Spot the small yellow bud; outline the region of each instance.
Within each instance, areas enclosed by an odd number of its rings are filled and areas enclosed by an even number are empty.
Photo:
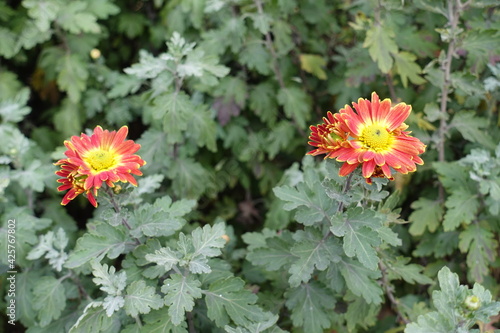
[[[471,310],[474,311],[480,308],[481,304],[481,303],[480,299],[476,296],[475,295],[471,295],[466,298],[464,304],[465,302],[466,307]]]
[[[101,51],[98,49],[95,48],[90,51],[90,57],[93,59],[97,59],[101,57]]]
[[[220,237],[223,238],[226,242],[227,244],[230,240],[230,237],[227,235],[225,234]]]
[[[113,187],[113,191],[115,194],[119,194],[121,192],[122,188],[120,185],[116,185]]]

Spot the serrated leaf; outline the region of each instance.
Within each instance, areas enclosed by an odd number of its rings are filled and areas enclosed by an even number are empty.
[[[255,304],[257,300],[257,296],[244,288],[244,281],[235,277],[226,277],[228,278],[218,280],[211,284],[208,291],[205,292],[205,301],[208,309],[207,314],[210,319],[213,320],[218,327],[223,327],[229,323],[230,319],[237,325],[246,326],[254,322],[258,322],[264,319],[264,312]]]
[[[156,294],[155,288],[151,286],[147,286],[144,280],[136,280],[127,287],[124,307],[127,314],[135,318],[139,314],[147,314],[153,309],[157,310],[164,305],[164,303],[160,295]]]
[[[421,273],[424,268],[417,264],[408,264],[411,258],[397,257],[396,260],[387,265],[389,269],[388,273],[389,279],[402,279],[411,284],[417,283],[421,285],[428,284],[432,284],[433,280]]]
[[[478,73],[479,73],[483,70],[485,65],[489,62],[489,59],[492,54],[497,54],[500,50],[499,46],[500,42],[500,37],[496,29],[468,29],[468,30],[463,39],[460,47],[464,49],[468,52],[467,61],[468,65]]]
[[[336,262],[340,261],[340,255],[342,252],[340,245],[333,237],[324,238],[322,234],[318,230],[309,228],[307,231],[297,231],[294,238],[297,243],[291,248],[290,253],[297,258],[291,266],[289,270],[290,275],[289,282],[292,287],[296,287],[302,282],[308,282],[315,269],[322,271],[326,269],[331,262]]]
[[[34,19],[34,23],[41,32],[49,31],[51,23],[55,20],[62,5],[58,1],[48,0],[24,0],[22,3],[23,7],[27,8],[29,16]]]
[[[165,309],[161,309],[159,310],[155,310],[148,314],[144,315],[144,319],[145,325],[141,328],[141,333],[188,333],[186,322],[182,322],[178,325],[174,325],[171,320],[170,316],[165,315]]]
[[[350,257],[357,256],[360,262],[368,268],[373,270],[377,268],[378,258],[374,247],[377,247],[381,241],[376,230],[382,226],[380,217],[376,215],[374,211],[357,207],[347,211],[346,215],[332,215],[331,220],[332,225],[330,228],[333,234],[340,237],[344,237],[343,246],[346,255]]]
[[[51,276],[42,276],[36,283],[33,289],[33,308],[38,312],[37,317],[39,321],[39,325],[43,327],[49,324],[53,320],[58,319],[66,305],[65,289],[61,281]]]
[[[111,296],[113,295],[109,295],[104,298],[102,305],[105,310],[108,317],[111,317],[114,313],[118,311],[123,307],[125,302],[124,299],[121,295]]]
[[[425,315],[421,315],[417,318],[417,322],[408,324],[405,329],[404,333],[444,333],[453,332],[455,328],[450,325],[444,316],[437,312],[430,312]]]
[[[260,39],[253,40],[249,40],[241,51],[239,55],[239,60],[241,64],[246,66],[250,69],[254,70],[263,75],[268,75],[271,71],[271,62],[272,64],[271,56],[268,51],[264,46]]]
[[[310,105],[311,103],[309,95],[307,95],[305,91],[297,87],[291,86],[293,87],[285,87],[280,89],[277,96],[278,103],[282,106],[287,117],[296,121],[299,127],[305,127],[306,123],[310,116]]]
[[[136,237],[143,235],[150,237],[161,236],[170,236],[183,227],[186,223],[184,216],[192,210],[196,204],[196,201],[192,200],[182,199],[172,203],[171,198],[167,196],[160,199],[157,199],[153,205],[147,203],[142,205],[134,211],[133,217],[131,221],[135,225],[135,229],[130,232]]]
[[[81,98],[81,94],[86,88],[86,82],[89,74],[86,65],[82,60],[80,56],[76,54],[66,54],[61,62],[61,69],[57,77],[57,82],[61,90],[66,91],[70,99],[74,103],[78,103]]]
[[[491,231],[489,225],[482,223],[473,223],[460,233],[459,238],[460,239],[459,244],[460,251],[467,254],[467,265],[474,280],[481,283],[483,280],[490,272],[489,267],[495,259],[494,254],[498,246],[498,242],[495,238],[495,236]]]
[[[97,18],[102,19],[107,19],[109,16],[117,14],[120,12],[120,8],[109,0],[86,0],[87,4],[87,10],[96,16]]]
[[[287,308],[291,310],[292,314],[291,316],[294,326],[302,327],[304,332],[313,333],[322,333],[331,326],[331,313],[335,306],[335,299],[329,290],[318,282],[314,281],[313,282],[301,285],[287,292],[285,295],[287,299],[286,304]]]
[[[19,91],[16,95],[10,98],[3,97],[0,103],[0,115],[3,123],[10,122],[16,123],[22,121],[26,115],[31,112],[31,108],[26,105],[30,97],[30,92],[28,88],[24,88]]]
[[[177,158],[173,164],[169,168],[167,175],[172,181],[172,188],[175,194],[179,197],[192,198],[196,198],[206,191],[212,185],[211,182],[212,174],[203,165],[191,158]],[[200,178],[205,181],[200,182]]]
[[[70,328],[69,333],[85,333],[108,332],[114,324],[114,318],[107,317],[105,310],[102,306],[102,302],[97,302],[95,301],[90,303],[86,306],[82,315],[78,319],[76,323]]]
[[[422,235],[427,228],[431,233],[437,230],[444,213],[444,209],[438,200],[432,200],[422,197],[412,203],[411,208],[415,210],[413,211],[408,218],[411,223],[409,231],[411,235],[416,236]]]
[[[299,58],[302,69],[307,72],[312,74],[318,78],[322,80],[327,80],[327,75],[323,68],[327,63],[325,59],[320,55],[308,54],[300,54]]]
[[[193,244],[195,251],[195,255],[202,255],[206,257],[214,257],[222,254],[220,249],[224,247],[226,242],[222,237],[226,232],[224,223],[217,223],[212,226],[206,225],[202,228],[197,228],[192,232]]]
[[[68,268],[76,268],[94,259],[99,260],[103,258],[106,254],[112,260],[122,253],[127,251],[132,244],[122,227],[113,227],[106,223],[97,223],[92,227],[96,228],[81,236],[77,241],[74,251],[70,253],[68,260],[64,266]]]
[[[407,87],[408,81],[409,80],[414,84],[422,84],[427,81],[420,76],[422,71],[419,65],[414,61],[418,58],[414,54],[404,51],[396,53],[393,53],[396,69],[401,78],[404,87]]]
[[[191,112],[195,109],[188,97],[185,93],[181,92],[177,93],[168,93],[160,95],[154,99],[153,116],[156,119],[161,119],[163,122],[163,128],[166,133],[168,133],[167,140],[171,143],[179,142],[182,138],[182,132],[186,130],[189,120]]]
[[[153,262],[164,267],[164,270],[167,271],[171,270],[174,265],[177,265],[180,260],[180,254],[176,251],[174,251],[169,248],[164,247],[155,251],[154,255],[153,253],[145,255],[145,259],[151,262]]]
[[[291,238],[289,233],[285,233],[278,237],[273,237],[267,239],[264,247],[254,249],[247,254],[247,259],[254,265],[265,267],[266,270],[273,271],[279,270],[283,267],[287,267],[293,263],[297,258],[294,254],[291,253],[291,249],[295,241]]]
[[[345,318],[347,323],[347,327],[349,331],[355,331],[356,326],[360,326],[365,329],[367,329],[375,324],[377,320],[377,316],[380,311],[380,305],[369,304],[362,298],[356,297],[353,302],[349,303],[347,311],[345,314]]]
[[[329,218],[336,206],[332,202],[325,194],[320,182],[318,182],[313,184],[314,188],[308,188],[305,183],[301,183],[294,187],[286,185],[274,188],[273,191],[276,196],[287,203],[282,207],[286,210],[298,209],[295,214],[295,219],[299,222],[307,226],[310,226]]]
[[[189,312],[193,310],[194,304],[194,299],[202,297],[202,290],[199,288],[201,285],[200,281],[196,279],[196,277],[192,275],[186,277],[178,274],[172,274],[169,279],[165,280],[161,290],[165,294],[165,304],[169,307],[168,312],[174,325],[178,325],[185,320],[185,312]]]
[[[201,147],[206,146],[210,151],[215,152],[217,149],[216,140],[217,134],[216,136],[217,129],[215,121],[211,116],[209,111],[204,108],[200,108],[195,112],[191,112],[190,123],[190,127],[189,136],[193,138],[198,146]]]
[[[382,73],[388,73],[393,65],[393,60],[392,55],[398,53],[398,47],[394,40],[395,33],[391,29],[380,24],[375,24],[367,31],[365,40],[363,44],[363,48],[367,48],[371,57],[377,64]]]
[[[488,126],[488,120],[484,118],[478,117],[475,114],[475,112],[469,111],[464,111],[456,114],[453,118],[451,122],[450,127],[456,128],[462,135],[465,139],[472,142],[476,142],[485,146],[489,148],[494,149],[496,145],[495,145],[493,140],[486,130]]]
[[[91,262],[92,272],[94,276],[92,280],[96,285],[101,285],[100,289],[105,292],[111,295],[120,295],[122,290],[124,290],[126,283],[127,277],[125,271],[121,271],[120,273],[116,273],[116,268],[112,266],[110,267],[106,264],[102,265],[96,261]]]
[[[382,298],[383,292],[376,280],[381,276],[380,271],[376,270],[370,270],[358,262],[354,260],[347,258],[339,262],[340,271],[345,280],[347,286],[352,293],[365,299],[368,304],[380,304],[383,300]]]
[[[445,205],[447,210],[444,216],[443,225],[444,231],[454,231],[461,223],[469,224],[473,221],[480,206],[479,200],[476,194],[470,193],[467,189],[460,188],[454,191],[447,199]]]
[[[262,121],[270,125],[275,123],[278,111],[276,98],[275,87],[269,82],[264,82],[253,87],[250,91],[249,101],[251,110],[253,110],[255,114],[257,114]]]
[[[57,20],[58,23],[63,29],[68,31],[73,34],[78,34],[83,32],[90,33],[98,33],[101,31],[100,27],[97,23],[97,17],[90,13],[86,11],[87,4],[82,1],[73,1],[65,6],[63,11],[58,15]]]

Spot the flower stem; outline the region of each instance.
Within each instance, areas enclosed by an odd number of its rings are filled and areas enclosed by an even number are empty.
[[[381,262],[383,261],[379,261],[379,268],[381,272],[382,275],[381,280],[382,285],[387,296],[391,304],[392,309],[396,312],[397,316],[406,324],[410,323],[410,320],[400,311],[398,307],[400,303],[399,302],[395,297],[393,293],[393,287],[390,283],[387,277],[387,267]]]
[[[104,189],[105,193],[108,195],[110,202],[112,205],[116,213],[120,213],[121,211],[120,207],[119,206],[114,197],[114,195],[113,191],[109,186],[105,186]],[[131,227],[130,225],[125,217],[122,217],[122,223],[129,231],[133,229]],[[141,242],[138,238],[134,237],[136,244],[140,246]]]

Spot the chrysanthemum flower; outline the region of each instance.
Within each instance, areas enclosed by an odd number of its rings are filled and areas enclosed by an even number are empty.
[[[56,180],[63,185],[60,185],[56,190],[61,191],[69,190],[65,195],[62,200],[61,204],[65,205],[82,193],[86,192],[89,202],[95,207],[97,207],[97,202],[90,190],[85,191],[84,187],[84,183],[86,176],[82,175],[78,173],[78,166],[74,164],[69,163],[67,159],[60,159],[55,165],[61,165],[61,170],[57,171],[55,174],[63,178]]]
[[[91,136],[82,133],[80,137],[74,136],[68,141],[63,142],[68,149],[65,153],[67,158],[59,161],[55,165],[62,165],[62,170],[57,174],[67,179],[59,180],[65,188],[72,185],[70,192],[68,191],[66,203],[83,192],[87,193],[90,202],[95,206],[95,197],[99,188],[101,188],[103,181],[110,187],[114,187],[114,183],[119,182],[129,182],[137,187],[137,182],[133,175],[143,175],[139,168],[147,163],[134,153],[140,149],[140,145],[131,140],[125,140],[128,133],[128,128],[124,125],[118,132],[114,131],[103,130],[101,126],[97,126]],[[66,204],[64,198],[62,204]]]
[[[323,124],[319,124],[315,126],[310,126],[311,133],[308,144],[317,147],[317,148],[306,154],[315,156],[317,155],[326,154],[325,158],[331,157],[331,154],[338,149],[347,138],[348,129],[343,122],[339,118],[340,114],[333,114],[328,110],[327,117],[323,117]]]
[[[404,131],[409,127],[404,123],[411,111],[411,106],[402,103],[392,106],[390,99],[380,100],[378,95],[374,92],[370,100],[359,98],[358,103],[353,103],[354,109],[347,105],[335,115],[328,115],[328,124],[323,127],[319,128],[311,127],[312,132],[310,144],[319,148],[308,153],[314,155],[325,153],[326,157],[333,158],[341,162],[345,162],[340,169],[339,175],[344,176],[348,175],[361,165],[363,175],[368,184],[372,182],[371,178],[383,177],[393,180],[392,170],[405,174],[416,170],[416,164],[422,165],[423,161],[418,155],[424,152],[426,147],[419,139],[410,136],[411,131]],[[339,136],[331,140],[329,135],[325,134],[329,125],[335,123],[334,129],[340,129],[340,136],[337,131],[331,131]]]

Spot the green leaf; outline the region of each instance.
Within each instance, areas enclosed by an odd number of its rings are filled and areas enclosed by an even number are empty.
[[[402,279],[411,284],[417,283],[421,285],[428,284],[432,284],[433,280],[421,273],[423,269],[423,267],[417,264],[408,264],[411,258],[398,257],[393,261],[386,264],[388,268],[388,275],[390,280],[395,279]]]
[[[483,30],[477,29],[468,29],[467,33],[463,39],[460,47],[467,51],[467,62],[470,67],[475,70],[476,73],[480,73],[488,62],[491,56],[500,52],[500,36],[496,29]]]
[[[295,187],[284,185],[273,189],[274,194],[279,198],[287,203],[282,208],[289,211],[297,208],[295,215],[295,219],[299,222],[307,226],[310,226],[329,218],[330,215],[333,214],[335,208],[331,201],[328,197],[324,195],[324,190],[321,184],[318,182],[313,184],[314,188],[310,188],[304,183],[300,183]]]
[[[286,305],[292,312],[291,318],[295,326],[303,328],[304,332],[313,333],[322,333],[331,326],[332,314],[336,301],[331,292],[318,282],[314,281],[306,284],[302,284],[296,288],[286,292],[285,297],[287,298]]]
[[[17,42],[17,35],[13,32],[3,27],[0,27],[0,55],[8,59],[16,55],[19,51],[20,46]]]
[[[120,8],[109,0],[86,0],[87,4],[87,10],[98,18],[101,19],[107,19],[109,16],[118,14],[120,12]]]
[[[107,316],[105,310],[102,306],[102,302],[97,302],[95,301],[90,303],[86,306],[82,315],[78,318],[77,322],[73,325],[69,331],[69,333],[89,333],[110,332],[113,327],[115,323],[115,318]]]
[[[183,91],[178,93],[168,93],[160,95],[154,99],[153,116],[154,118],[163,120],[163,128],[167,136],[167,140],[171,143],[180,142],[182,139],[182,132],[186,130],[191,114],[196,109],[187,96]]]
[[[205,300],[207,308],[207,314],[210,319],[213,320],[218,327],[223,327],[229,323],[231,319],[237,325],[246,326],[254,322],[260,322],[264,317],[264,312],[255,304],[257,300],[257,296],[250,291],[244,288],[245,282],[239,278],[233,277],[228,277],[224,279],[219,279],[211,284],[208,291],[205,291]]]
[[[215,152],[217,151],[216,139],[217,135],[217,128],[216,124],[209,111],[202,107],[198,107],[198,111],[190,113],[190,127],[189,136],[193,137],[197,145],[200,147],[206,146],[210,151]]]
[[[136,280],[127,287],[124,307],[127,314],[135,318],[139,314],[147,314],[153,309],[157,310],[164,305],[163,300],[160,295],[156,294],[155,288],[151,286],[147,286],[144,280]]]
[[[355,297],[354,301],[348,304],[348,308],[345,314],[345,318],[347,323],[347,327],[349,331],[355,331],[356,326],[360,326],[365,329],[370,329],[368,328],[376,324],[377,320],[378,313],[380,312],[380,306],[366,303],[366,301],[362,298]]]
[[[250,102],[250,108],[261,120],[269,125],[274,124],[276,120],[278,112],[277,103],[275,96],[275,88],[273,84],[269,82],[264,82],[253,87],[250,91],[249,104]]]
[[[426,228],[432,233],[437,230],[438,227],[443,216],[444,211],[442,206],[438,200],[432,200],[422,197],[412,203],[411,208],[415,210],[410,214],[408,219],[411,223],[409,231],[411,235],[416,236],[420,236],[425,232]]]
[[[438,278],[441,291],[433,291],[432,296],[433,302],[437,310],[449,320],[454,326],[458,324],[459,320],[455,314],[456,309],[465,299],[467,287],[460,285],[458,275],[451,272],[449,268],[445,266],[438,273]]]
[[[167,172],[168,177],[172,180],[172,188],[177,196],[189,198],[196,198],[206,191],[207,187],[212,186],[212,174],[198,162],[191,158],[177,158]],[[200,178],[205,181],[200,182]]]
[[[343,246],[346,255],[349,257],[357,256],[360,262],[368,268],[374,270],[378,267],[378,257],[374,248],[380,245],[381,241],[376,230],[382,226],[380,217],[372,210],[363,210],[360,206],[347,211],[347,215],[332,215],[331,220],[332,225],[330,228],[333,234],[340,237],[344,237]]]
[[[159,310],[155,310],[143,316],[145,324],[141,329],[141,333],[188,333],[187,326],[186,322],[182,322],[178,325],[174,325],[171,320],[170,316],[165,315],[165,309],[161,309]]]
[[[280,270],[282,267],[287,268],[298,258],[293,254],[291,253],[291,249],[295,242],[292,238],[290,232],[284,232],[278,237],[273,237],[266,239],[265,246],[254,249],[247,254],[247,258],[252,264],[265,267],[266,270],[273,271]]]
[[[431,234],[426,234],[422,239],[413,253],[414,256],[428,256],[434,254],[436,258],[442,258],[448,255],[451,255],[458,246],[458,232],[454,231],[449,232],[442,232]]]
[[[0,101],[0,114],[3,123],[10,122],[17,123],[24,119],[25,116],[31,112],[31,108],[28,106],[26,106],[30,97],[30,92],[28,88],[24,88],[19,91],[16,95],[8,99],[3,96],[2,101]]]
[[[91,280],[97,285],[101,285],[100,289],[110,295],[121,295],[121,291],[125,289],[127,277],[125,271],[119,272],[121,273],[116,273],[116,269],[112,266],[110,267],[106,264],[102,265],[97,261],[91,261],[92,273],[95,277]]]
[[[472,142],[476,142],[485,146],[489,148],[494,149],[496,145],[491,137],[487,132],[488,124],[488,120],[480,117],[476,117],[475,112],[469,111],[464,111],[456,114],[453,118],[451,122],[450,127],[456,128],[462,135],[465,139]]]
[[[398,54],[398,47],[394,40],[395,33],[389,28],[380,24],[375,24],[367,31],[365,40],[363,44],[363,48],[367,48],[371,57],[377,64],[382,73],[388,73],[391,69],[393,65],[393,60],[391,55]]]
[[[76,268],[94,259],[101,260],[106,254],[111,260],[117,257],[121,254],[129,250],[133,244],[122,227],[113,227],[106,223],[98,222],[92,225],[89,225],[89,232],[88,232],[78,239],[74,251],[69,256],[68,260],[64,266],[68,268]]]
[[[298,87],[285,87],[280,89],[278,93],[277,98],[279,105],[283,106],[286,115],[291,119],[295,120],[298,126],[302,128],[305,127],[306,123],[310,116],[310,109],[311,101],[309,95],[306,94],[306,92]]]
[[[81,94],[86,88],[86,82],[89,74],[86,65],[82,60],[80,56],[76,54],[66,54],[61,61],[61,69],[57,78],[57,82],[61,90],[66,91],[70,99],[74,103],[78,103],[81,98]]]
[[[297,257],[289,269],[290,277],[289,282],[292,287],[296,287],[302,282],[308,282],[315,269],[322,271],[326,269],[331,262],[335,263],[340,261],[340,255],[342,252],[340,245],[333,237],[324,238],[322,234],[316,229],[308,228],[304,231],[297,231],[293,237],[296,243],[291,249],[290,253]]]
[[[299,58],[301,66],[301,69],[307,72],[312,74],[318,78],[322,80],[327,80],[327,75],[323,68],[327,63],[325,59],[320,55],[308,54],[300,54]]]
[[[455,331],[455,327],[451,326],[444,316],[437,312],[431,312],[427,314],[418,316],[416,323],[411,323],[407,325],[404,332],[407,333],[446,333]]]
[[[495,253],[498,246],[498,242],[495,238],[494,232],[492,233],[488,224],[484,223],[473,223],[460,233],[459,238],[459,248],[461,252],[467,254],[467,265],[471,273],[472,278],[477,282],[481,283],[485,277],[489,275],[489,267],[495,259],[494,253]]]
[[[169,279],[165,280],[160,290],[165,294],[165,304],[169,307],[168,312],[174,325],[178,325],[185,320],[185,312],[189,312],[193,310],[194,304],[194,300],[202,296],[202,290],[199,288],[201,285],[200,281],[196,279],[193,275],[185,276],[177,274],[172,274]]]
[[[43,327],[49,324],[51,321],[59,318],[66,305],[65,289],[61,281],[51,276],[42,276],[36,283],[33,290],[33,308],[38,312],[37,317],[39,321],[39,325]]]
[[[380,286],[377,282],[376,279],[380,278],[381,274],[379,270],[370,270],[358,262],[347,257],[339,262],[340,271],[346,282],[348,289],[357,296],[363,297],[368,304],[380,304],[383,300],[382,298],[383,292]]]
[[[193,200],[182,199],[172,203],[172,199],[167,196],[160,199],[157,199],[153,205],[147,203],[142,205],[134,211],[133,217],[130,219],[130,223],[135,227],[130,233],[135,237],[140,237],[143,235],[150,237],[161,236],[170,236],[182,228],[186,223],[184,216],[193,210],[197,202]]]
[[[270,64],[272,63],[271,56],[268,51],[265,47],[260,39],[255,39],[247,41],[246,45],[241,51],[239,55],[239,60],[241,64],[247,66],[249,69],[257,71],[260,75],[267,75],[271,73],[271,68]]]
[[[181,254],[167,247],[160,248],[162,249],[157,250],[153,253],[147,254],[145,255],[145,259],[158,265],[163,266],[165,271],[171,270],[173,266],[178,264],[181,258]]]
[[[73,34],[86,33],[100,33],[101,31],[100,27],[97,23],[97,17],[90,13],[86,12],[87,3],[81,1],[73,1],[65,6],[63,10],[58,14],[57,20],[58,24],[65,30]]]
[[[447,210],[444,216],[443,227],[445,231],[454,231],[461,223],[469,224],[476,218],[476,214],[480,207],[480,203],[477,194],[474,194],[463,188],[454,191],[447,199],[445,205]]]
[[[419,65],[414,61],[418,58],[414,54],[404,51],[396,53],[393,53],[396,69],[400,76],[404,87],[407,87],[408,79],[414,84],[423,84],[427,81],[420,76],[422,71]]]
[[[34,23],[41,32],[49,31],[51,23],[55,20],[59,12],[62,8],[62,4],[58,1],[50,0],[25,0],[21,2],[23,6],[28,9],[28,15],[34,19]]]
[[[193,244],[195,250],[194,255],[201,255],[207,257],[214,257],[222,254],[220,249],[224,247],[226,242],[222,237],[226,232],[224,223],[217,223],[212,226],[206,225],[202,228],[197,228],[192,232]]]

